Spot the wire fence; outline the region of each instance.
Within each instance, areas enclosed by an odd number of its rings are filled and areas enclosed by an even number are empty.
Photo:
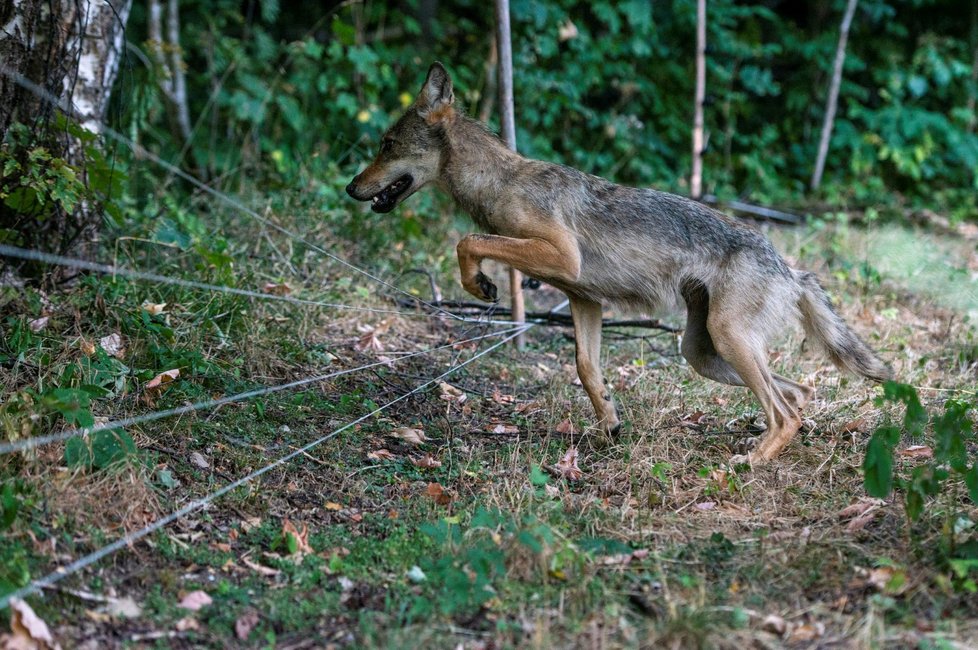
[[[419,393],[516,338],[535,325],[490,318],[492,307],[480,318],[461,316],[417,297],[257,213],[239,200],[219,191],[139,145],[106,125],[101,124],[102,134],[127,146],[138,159],[147,159],[223,203],[243,213],[262,224],[388,289],[408,297],[415,303],[428,308],[431,312],[412,312],[322,301],[207,283],[0,244],[0,256],[78,269],[156,283],[298,305],[415,317],[443,317],[481,327],[509,326],[502,330],[469,337],[436,347],[358,366],[177,407],[114,420],[90,427],[81,427],[20,440],[0,442],[0,455],[37,449],[42,446],[104,431],[124,428],[196,411],[213,408],[317,383],[342,376],[497,337],[503,338],[462,361],[456,359],[448,369],[368,413],[271,462],[259,469],[199,498],[137,530],[129,533],[1,598],[0,609],[7,607],[11,601],[33,594],[90,566],[107,556],[132,544],[188,514],[204,508],[220,497],[313,449],[362,422]],[[72,108],[39,86],[0,63],[0,73],[69,114],[73,114]],[[566,305],[566,300],[551,311],[557,312]]]
[[[99,126],[101,134],[126,146],[137,158],[148,160],[189,183],[198,189],[266,226],[357,273],[442,315],[457,320],[465,320],[465,318],[419,298],[308,240],[297,233],[261,215],[237,199],[210,186],[191,174],[170,163],[104,123],[100,121]],[[15,71],[0,63],[0,73],[9,78],[15,83],[70,115],[76,115],[74,108],[42,87]]]
[[[308,452],[327,441],[450,376],[462,368],[497,349],[531,328],[534,324],[528,324],[517,328],[503,339],[476,353],[464,361],[454,364],[451,368],[387,403],[290,453],[283,456],[255,471],[230,483],[131,533],[40,578],[0,599],[0,609],[7,607],[11,601],[35,594],[97,562],[108,555],[128,546],[175,521],[206,506],[227,493]]]

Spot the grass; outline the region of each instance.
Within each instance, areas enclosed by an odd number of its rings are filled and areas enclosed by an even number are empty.
[[[924,518],[908,525],[898,498],[876,506],[861,528],[838,513],[864,497],[861,469],[866,440],[876,426],[899,417],[897,408],[875,403],[879,388],[842,376],[793,337],[778,348],[784,374],[816,383],[819,392],[807,411],[805,432],[769,467],[735,473],[724,464],[740,441],[757,429],[758,406],[746,391],[702,380],[677,358],[674,335],[633,329],[605,333],[604,364],[626,423],[622,436],[607,443],[591,435],[591,408],[575,377],[569,332],[539,327],[531,331],[525,353],[506,346],[447,379],[466,399],[433,388],[405,400],[229,495],[29,601],[64,645],[222,647],[656,647],[967,647],[978,634],[976,600],[942,557],[976,543],[977,510],[958,487],[928,502]],[[0,310],[4,331],[0,419],[9,440],[66,428],[88,408],[95,417],[118,418],[301,378],[479,335],[487,328],[435,319],[323,310],[88,276],[66,288],[4,288]],[[16,500],[16,513],[0,540],[0,591],[20,586],[383,405],[478,350],[482,342],[244,402],[128,428],[138,452],[107,446],[105,462],[68,463],[63,443],[0,458],[0,476]],[[969,244],[928,234],[888,230],[876,235],[835,227],[770,232],[792,261],[826,277],[847,319],[876,346],[933,410],[951,395],[973,400],[978,346],[954,277],[937,274],[922,287],[901,259],[940,248],[945,266],[965,268],[975,259]],[[190,247],[162,250],[138,241],[119,241],[118,256],[141,268],[250,288],[287,281],[297,296],[384,307],[390,305],[370,282],[239,222],[219,259]],[[412,244],[411,262],[431,267],[446,294],[461,295],[439,242],[458,233],[430,233]],[[582,479],[569,482],[552,469],[571,446],[578,449]],[[120,360],[91,350],[93,342],[117,332],[126,345]],[[111,613],[100,598],[133,598],[141,610],[131,618]],[[196,612],[179,607],[182,597],[201,589],[214,601]],[[176,367],[181,376],[162,391],[146,391],[147,380]],[[429,440],[417,446],[390,435],[399,427],[422,428]],[[324,224],[300,223],[310,241],[335,241]],[[530,298],[545,309],[560,301],[558,294],[541,289]],[[90,390],[89,398],[55,399],[58,389]],[[911,472],[915,458],[898,456],[898,472]],[[399,267],[397,252],[371,268]],[[34,333],[29,322],[48,315],[47,327]],[[143,310],[144,303],[168,304],[159,315]],[[425,281],[409,275],[402,281],[424,290]],[[427,454],[441,465],[424,467]]]

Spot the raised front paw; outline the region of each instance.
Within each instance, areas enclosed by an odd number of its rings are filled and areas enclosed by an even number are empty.
[[[463,287],[470,293],[481,300],[488,302],[495,302],[498,300],[497,293],[497,287],[485,274],[479,271],[472,282],[468,283],[463,283]]]

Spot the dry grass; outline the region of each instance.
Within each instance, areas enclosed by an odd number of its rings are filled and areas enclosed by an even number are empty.
[[[792,334],[771,355],[784,375],[815,384],[819,392],[806,410],[806,428],[774,464],[737,474],[724,465],[739,443],[762,425],[758,406],[749,392],[700,379],[677,355],[675,336],[633,330],[605,336],[604,366],[627,427],[617,440],[604,441],[591,430],[592,410],[576,379],[568,331],[537,327],[524,354],[506,348],[448,381],[467,392],[464,405],[440,399],[434,390],[404,402],[156,537],[152,544],[69,583],[125,592],[143,603],[147,614],[137,622],[107,618],[84,622],[84,606],[63,595],[44,613],[66,642],[117,646],[148,633],[169,633],[175,645],[227,647],[241,611],[259,609],[263,638],[288,648],[306,643],[383,647],[730,647],[904,647],[942,643],[962,648],[978,635],[978,610],[968,594],[953,591],[926,553],[941,535],[939,513],[911,536],[897,500],[880,505],[867,525],[855,530],[838,512],[864,495],[861,468],[866,438],[878,424],[899,414],[897,408],[876,406],[877,386],[843,377]],[[34,577],[325,433],[396,397],[479,347],[469,345],[379,371],[345,377],[252,404],[237,404],[131,430],[146,457],[140,462],[96,474],[65,470],[58,445],[0,468],[32,486],[36,507],[8,540],[31,540]],[[196,350],[218,370],[191,377],[180,398],[187,401],[300,378],[478,335],[485,329],[433,319],[205,303],[184,295],[168,314],[181,348]],[[840,254],[826,267],[810,251],[837,249],[870,261],[861,233],[812,235],[801,230],[773,233],[790,257],[827,278],[845,317],[890,361],[901,379],[918,387],[926,404],[937,407],[950,395],[975,396],[975,332],[956,310],[889,278],[878,285]],[[506,566],[489,601],[460,613],[447,613],[434,584],[413,584],[403,576],[415,564],[467,556],[488,536]],[[102,335],[122,313],[145,299],[134,295],[102,307],[97,318],[82,318],[66,307],[54,320],[65,336],[48,342],[57,359],[77,359],[81,353],[70,341]],[[284,553],[276,541],[285,518],[308,525],[316,555],[299,564],[266,556]],[[581,480],[533,482],[534,468],[555,465],[569,446],[578,448]],[[193,616],[175,607],[179,594],[198,587],[222,599],[219,609]],[[891,563],[909,578],[896,594],[868,583],[867,571]],[[135,393],[97,404],[97,416],[117,416],[145,409]],[[448,518],[466,532],[445,547],[419,530]],[[586,539],[611,540],[639,553],[633,557],[581,551]],[[396,426],[421,426],[431,439],[420,449],[388,435]],[[465,529],[479,509],[497,509],[508,522],[486,530]],[[331,286],[331,269],[308,264],[301,269],[307,287]],[[8,435],[30,419],[31,408],[2,410]],[[541,525],[551,537],[533,551],[520,535]],[[156,341],[131,336],[134,367]],[[16,391],[37,378],[3,372],[3,386]],[[408,461],[427,453],[442,462],[440,469],[419,469]],[[155,477],[161,468],[173,472],[182,485],[163,490]],[[221,337],[200,325],[202,311],[220,316]],[[433,602],[434,613],[412,617],[406,613],[417,599]],[[275,567],[276,577],[256,576],[243,559]],[[532,295],[542,308],[555,304],[559,296],[544,291]],[[448,504],[431,498],[430,483],[444,486]],[[978,520],[975,506],[959,498],[954,507]],[[395,461],[372,461],[369,452],[390,449]],[[195,451],[212,463],[205,471],[189,461]],[[942,241],[965,261],[973,250]],[[281,262],[265,272],[273,280],[288,271]],[[387,303],[350,294],[344,297],[378,307]],[[198,620],[197,629],[180,629],[177,620]],[[353,588],[341,587],[336,575],[350,576]],[[498,424],[515,426],[516,432],[494,433]]]

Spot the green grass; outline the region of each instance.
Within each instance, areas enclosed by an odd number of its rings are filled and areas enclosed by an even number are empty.
[[[748,392],[702,380],[675,357],[676,339],[606,337],[603,363],[626,423],[622,437],[608,443],[588,435],[593,416],[583,391],[573,383],[572,345],[558,329],[536,328],[522,354],[505,347],[447,380],[469,396],[463,404],[441,399],[437,387],[412,397],[105,561],[29,601],[64,644],[287,647],[299,644],[408,648],[501,647],[729,647],[836,644],[852,647],[954,647],[977,634],[975,598],[934,551],[950,538],[960,551],[975,543],[976,508],[961,491],[929,502],[925,517],[910,527],[898,502],[884,504],[866,527],[851,531],[837,513],[863,496],[861,463],[866,441],[876,425],[899,416],[898,408],[875,404],[878,388],[843,377],[790,338],[777,365],[819,386],[807,429],[772,466],[736,474],[723,466],[760,411]],[[108,279],[87,278],[61,291],[4,290],[0,422],[8,440],[65,428],[78,411],[115,419],[366,363],[392,351],[412,351],[477,334],[479,330],[432,320],[387,317],[381,352],[356,350],[364,326],[381,326],[383,315],[335,312],[210,295]],[[62,444],[0,458],[0,479],[10,487],[17,509],[0,539],[0,590],[10,591],[383,405],[473,351],[447,351],[208,411],[128,428],[137,450],[107,468],[67,465]],[[951,309],[968,309],[950,275],[937,273],[919,288],[894,245],[927,238],[953,268],[968,250],[932,235],[803,229],[774,233],[780,247],[829,280],[843,312],[935,409],[948,397],[974,391],[975,331]],[[389,306],[366,281],[302,255],[288,258],[303,273],[296,278],[281,257],[253,255],[236,286],[259,286],[265,277],[290,279],[296,295]],[[135,620],[89,613],[101,606],[78,596],[80,591],[134,598],[143,610]],[[225,271],[201,266],[186,254],[155,260],[164,272],[211,280]],[[428,255],[445,293],[460,295],[434,235],[414,260]],[[580,450],[581,481],[567,481],[549,470],[572,444]],[[84,347],[113,331],[122,334],[127,351],[119,361]],[[73,410],[51,398],[54,390],[101,387]],[[398,426],[422,427],[430,440],[417,448],[389,434]],[[873,585],[866,576],[883,565],[906,578],[906,586]],[[158,394],[146,395],[145,382],[174,367],[181,377]],[[206,591],[215,602],[194,613],[177,607],[184,594]],[[308,533],[308,549],[283,532],[286,520]],[[236,636],[235,623],[254,613],[258,618],[244,641]],[[169,303],[165,313],[151,317],[139,307],[145,302]],[[42,313],[51,314],[47,328],[33,333],[28,323]],[[442,463],[431,469],[413,464],[427,453]],[[540,305],[556,304],[556,294],[531,294]],[[244,260],[250,248],[232,243],[228,251]],[[898,472],[910,473],[915,460],[899,457]],[[389,449],[392,460],[371,460],[368,453]],[[517,433],[491,433],[499,423],[516,426]],[[784,620],[784,634],[775,633],[769,615]],[[147,251],[135,250],[129,257],[150,265]]]

